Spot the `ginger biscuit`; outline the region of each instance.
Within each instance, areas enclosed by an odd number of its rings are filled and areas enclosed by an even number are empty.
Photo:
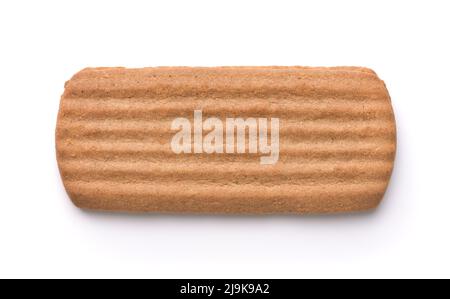
[[[314,68],[310,67],[220,67],[206,68],[174,67],[136,69],[114,68],[89,68],[78,73],[67,83],[61,100],[56,131],[57,159],[62,180],[69,196],[77,207],[93,210],[180,213],[303,214],[365,211],[375,208],[383,197],[392,172],[396,149],[396,134],[395,121],[389,95],[385,85],[371,69],[357,67]]]

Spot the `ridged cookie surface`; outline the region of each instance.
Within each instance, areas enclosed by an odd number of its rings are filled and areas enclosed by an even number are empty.
[[[375,208],[383,197],[392,171],[396,148],[396,134],[394,117],[389,95],[383,82],[370,69],[354,67],[323,68],[287,67],[228,67],[208,68],[162,67],[138,69],[108,68],[85,69],[74,76],[66,85],[61,101],[56,132],[57,158],[62,179],[72,201],[80,208],[119,211],[210,213],[326,213],[360,211]]]

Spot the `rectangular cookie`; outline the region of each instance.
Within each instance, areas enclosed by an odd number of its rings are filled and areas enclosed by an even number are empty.
[[[319,68],[299,67],[217,67],[211,68],[159,67],[136,69],[114,68],[88,68],[78,73],[67,83],[61,101],[56,130],[57,159],[64,186],[75,205],[84,209],[119,211],[178,213],[237,213],[254,214],[292,213],[296,214],[349,212],[369,210],[376,207],[382,199],[392,171],[396,148],[396,133],[394,117],[389,95],[385,85],[372,70],[356,67]]]

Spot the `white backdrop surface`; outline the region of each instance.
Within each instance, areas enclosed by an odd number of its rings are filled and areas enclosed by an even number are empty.
[[[0,183],[0,277],[42,277],[219,278],[450,277],[450,202],[449,181],[450,76],[449,1],[233,1],[48,1],[0,1]],[[380,208],[373,213],[334,216],[282,217],[135,215],[83,212],[72,205],[64,191],[57,169],[54,145],[54,132],[59,101],[65,82],[76,72],[87,66],[116,66],[137,67],[161,65],[213,66],[220,65],[251,65],[366,66],[374,69],[386,83],[392,98],[398,125],[398,153],[391,184]]]

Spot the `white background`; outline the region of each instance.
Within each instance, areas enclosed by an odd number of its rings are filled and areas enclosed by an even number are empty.
[[[450,6],[449,1],[221,1],[23,1],[0,1],[0,277],[80,277],[215,278],[416,277],[450,277],[449,111],[450,107]],[[117,66],[138,67],[160,65],[214,66],[219,65],[293,65],[326,66],[354,65],[371,67],[385,80],[392,98],[398,124],[398,152],[393,178],[382,205],[373,213],[338,216],[280,217],[131,215],[84,212],[75,208],[66,195],[60,180],[55,159],[54,132],[59,101],[65,82],[76,72],[87,66]]]

